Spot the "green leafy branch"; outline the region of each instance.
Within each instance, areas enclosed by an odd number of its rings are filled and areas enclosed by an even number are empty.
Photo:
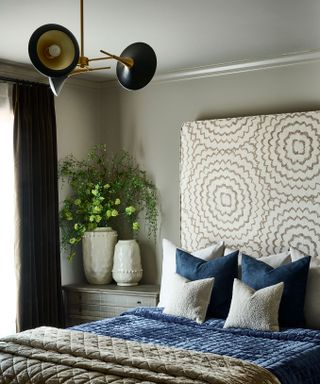
[[[158,208],[156,187],[143,170],[141,170],[136,162],[125,150],[113,155],[107,154],[106,145],[97,145],[89,152],[87,159],[79,161],[71,154],[59,162],[59,176],[63,182],[68,182],[72,190],[72,194],[64,200],[60,212],[60,223],[62,234],[61,242],[64,248],[69,248],[69,257],[70,261],[76,253],[75,246],[80,243],[85,231],[92,231],[98,227],[105,227],[115,218],[120,216],[125,217],[130,226],[133,236],[137,234],[140,228],[140,220],[143,213],[148,230],[148,237],[156,239],[158,220]]]

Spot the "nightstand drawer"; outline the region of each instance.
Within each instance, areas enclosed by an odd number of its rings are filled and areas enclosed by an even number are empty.
[[[79,306],[73,306],[69,307],[69,311],[68,311],[70,316],[77,316],[92,317],[96,318],[113,317],[118,315],[128,310],[129,309],[128,307],[114,306],[103,306],[85,305],[81,305]]]
[[[156,304],[156,299],[153,297],[141,295],[128,295],[126,296],[118,294],[101,294],[101,305],[120,306],[130,308],[138,306],[155,306]]]
[[[100,293],[92,292],[94,293],[82,292],[68,292],[67,294],[69,302],[75,304],[82,303],[80,304],[85,304],[100,305]]]
[[[81,303],[75,304],[77,303],[71,303],[68,308],[68,313],[72,315],[81,315],[85,316],[90,315],[95,316],[99,316],[101,309],[100,305],[89,305],[85,303]]]
[[[142,285],[130,287],[121,287],[114,285],[97,286],[93,285],[70,285],[63,287],[64,294],[67,324],[69,326],[86,322],[93,321],[109,317],[114,317],[132,308],[142,306],[148,307],[157,305],[159,294],[159,287],[152,285]]]
[[[100,293],[74,292],[68,292],[68,299],[69,303],[73,306],[82,305],[86,306],[99,305],[121,306],[130,308],[137,306],[156,306],[157,297],[141,295],[130,295],[126,296],[118,294]]]

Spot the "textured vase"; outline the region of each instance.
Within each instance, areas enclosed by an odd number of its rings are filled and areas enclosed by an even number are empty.
[[[137,285],[140,280],[141,280],[143,272],[141,264],[140,248],[136,240],[119,240],[115,247],[113,267],[112,274],[113,278],[119,286],[130,286]]]
[[[114,249],[117,239],[117,232],[108,227],[100,227],[102,228],[97,228],[93,231],[85,232],[82,241],[83,260],[84,270],[87,281],[91,284],[107,284],[111,282],[112,278],[112,270]]]

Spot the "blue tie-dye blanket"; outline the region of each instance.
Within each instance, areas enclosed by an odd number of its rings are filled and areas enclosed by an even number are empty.
[[[223,320],[211,319],[201,325],[186,319],[163,314],[161,308],[136,308],[116,317],[72,327],[74,329],[104,335],[147,343],[151,343],[229,356],[245,360],[263,367],[271,371],[284,384],[320,384],[320,331],[307,329],[283,329],[279,332],[271,332],[255,331],[247,329],[223,329]]]

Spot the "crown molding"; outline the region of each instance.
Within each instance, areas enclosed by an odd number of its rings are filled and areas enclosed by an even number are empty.
[[[268,58],[251,61],[237,61],[208,66],[189,68],[184,70],[161,74],[155,76],[150,83],[149,86],[155,85],[160,83],[207,78],[217,76],[229,75],[244,72],[259,70],[263,70],[292,65],[296,65],[311,62],[320,61],[320,50],[311,51],[301,52],[284,55],[278,57]],[[105,89],[119,87],[117,80],[112,79],[110,80],[101,81],[101,88]]]
[[[1,61],[0,64],[0,75],[3,76],[14,79],[23,80],[42,83],[47,83],[46,79],[37,72],[30,66],[25,64],[21,64],[13,62],[7,61]]]
[[[251,71],[268,69],[285,66],[320,61],[320,50],[316,50],[283,55],[278,57],[268,58],[251,61],[237,61],[209,66],[197,67],[155,76],[151,83],[158,83],[172,81],[188,80],[202,78],[225,75]]]
[[[286,66],[320,61],[320,50],[313,50],[315,51],[298,52],[277,57],[261,59],[252,61],[236,61],[208,66],[189,68],[184,70],[161,74],[155,76],[149,85],[155,85],[161,83],[177,81],[197,79],[234,74],[244,72],[269,69]],[[30,65],[6,61],[0,61],[0,75],[24,80],[28,80],[43,83],[48,83],[47,78],[41,75]],[[98,89],[115,88],[121,89],[117,80],[113,79],[108,80],[104,80],[100,78],[92,78],[92,80],[87,78],[72,77],[66,82],[65,87],[84,88]]]
[[[97,89],[101,89],[102,87],[101,82],[96,80],[90,80],[77,77],[72,77],[68,79],[68,80],[64,85],[64,87],[82,88]]]
[[[0,61],[0,76],[3,76],[14,79],[23,80],[48,84],[48,79],[44,76],[37,72],[32,65],[24,64],[20,64],[15,62],[5,61]],[[97,81],[80,78],[71,78],[65,83],[64,87],[82,88],[101,89],[101,82]]]

